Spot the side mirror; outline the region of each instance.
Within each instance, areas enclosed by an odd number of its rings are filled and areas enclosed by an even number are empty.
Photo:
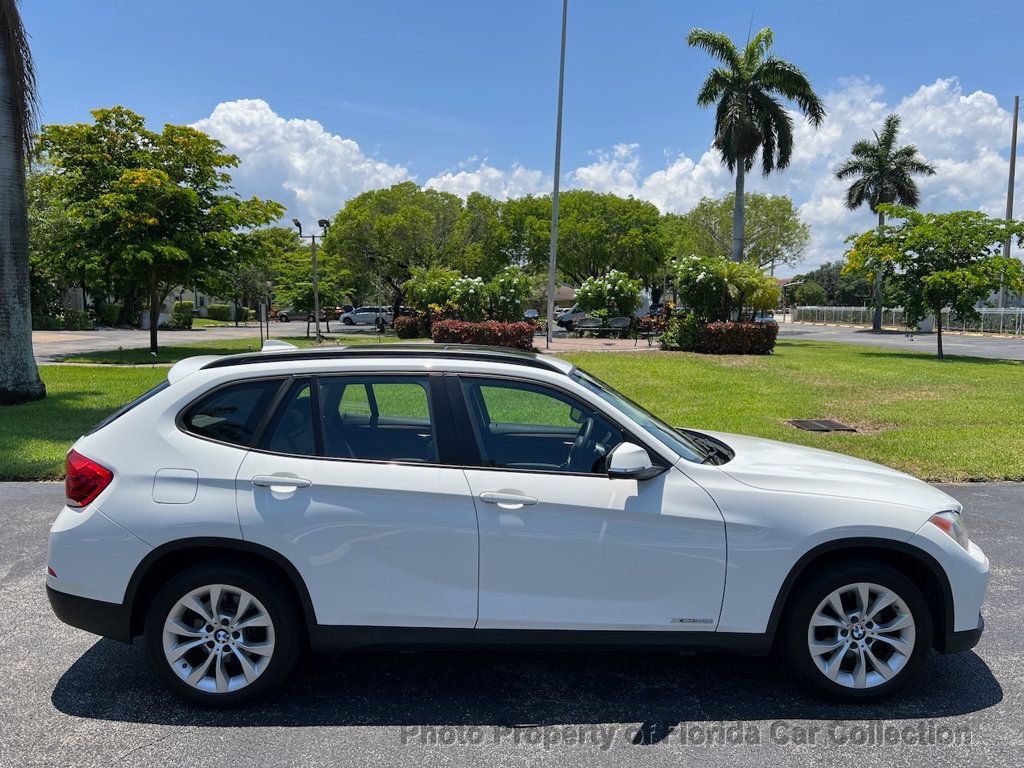
[[[645,449],[633,443],[623,442],[614,448],[607,458],[608,476],[614,479],[628,479],[643,480],[653,478],[662,472],[663,468],[654,466],[648,453]]]

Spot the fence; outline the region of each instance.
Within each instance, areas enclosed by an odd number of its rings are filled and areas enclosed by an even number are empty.
[[[978,310],[978,318],[959,317],[947,309],[942,312],[942,327],[947,330],[972,332],[1003,333],[1018,335],[1024,334],[1024,307],[1000,308],[983,308]],[[793,309],[795,321],[851,325],[870,325],[872,321],[873,308],[852,306],[843,307],[815,306],[800,306]],[[906,312],[900,307],[883,309],[882,326],[906,326]]]

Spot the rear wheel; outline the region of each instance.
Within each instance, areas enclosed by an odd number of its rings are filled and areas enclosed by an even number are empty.
[[[144,634],[146,653],[158,676],[172,692],[189,701],[212,707],[233,706],[253,703],[268,693],[281,682],[293,666],[299,650],[299,617],[288,597],[288,591],[274,579],[236,565],[220,566],[210,564],[190,567],[170,580],[154,597],[147,615]]]
[[[784,650],[792,669],[812,688],[831,697],[848,700],[868,700],[887,696],[909,682],[923,662],[932,640],[932,621],[928,605],[919,588],[901,572],[883,563],[846,564],[831,571],[825,570],[815,573],[798,586],[788,613],[784,639]]]

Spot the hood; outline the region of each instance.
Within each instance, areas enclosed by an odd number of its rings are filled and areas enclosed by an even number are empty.
[[[715,432],[704,432],[728,445],[736,453],[732,460],[719,466],[720,470],[741,483],[764,490],[861,499],[913,507],[932,512],[961,508],[960,504],[947,494],[908,474],[874,463],[833,452],[768,439]]]

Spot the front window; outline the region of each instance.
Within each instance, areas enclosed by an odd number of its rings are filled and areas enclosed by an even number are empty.
[[[572,373],[572,379],[623,413],[683,458],[696,463],[702,463],[708,458],[709,452],[692,440],[663,422],[640,406],[605,383],[578,369]]]

